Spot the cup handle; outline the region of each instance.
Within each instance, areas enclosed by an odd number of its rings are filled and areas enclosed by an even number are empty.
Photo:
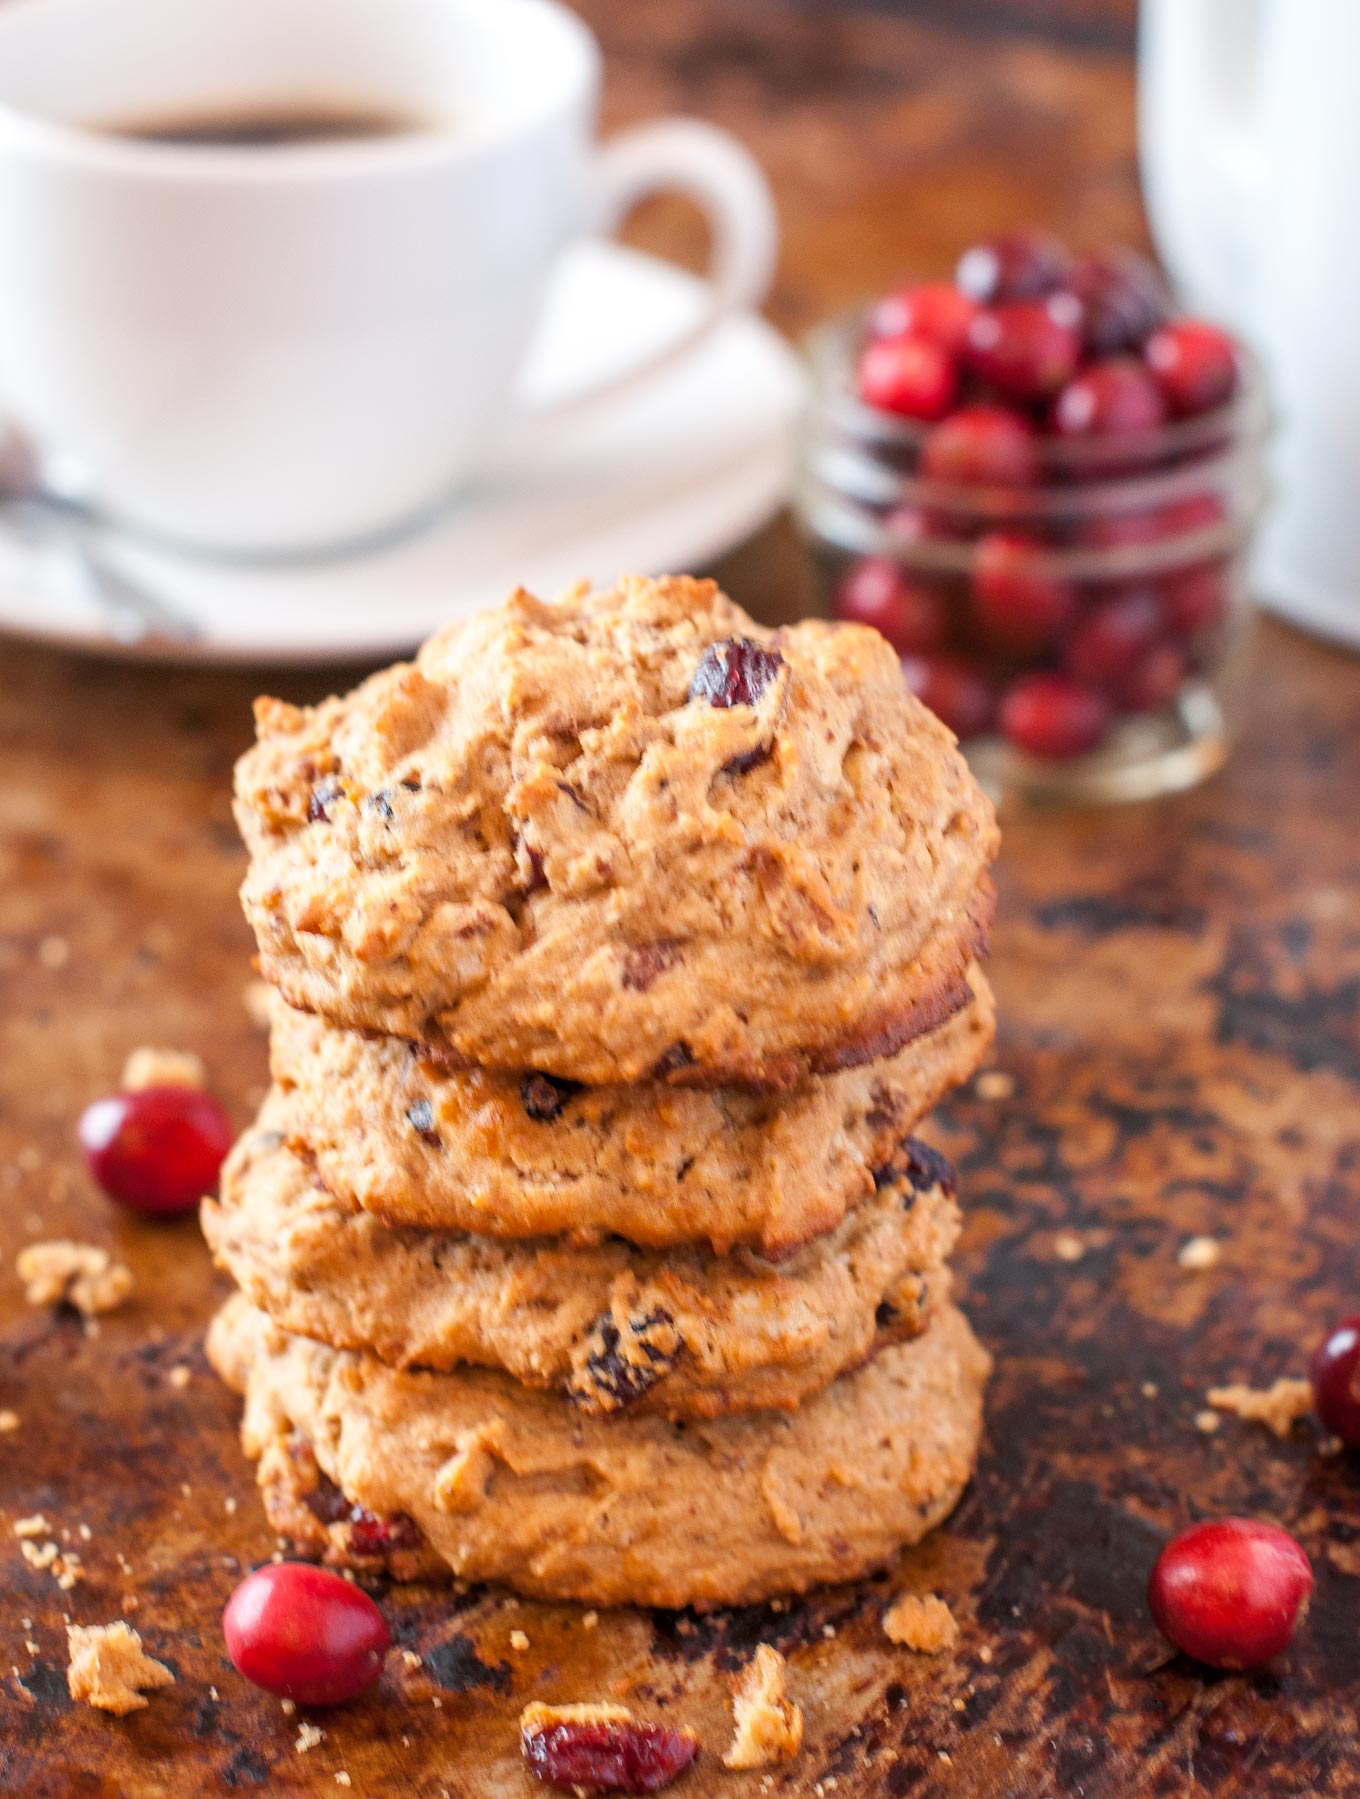
[[[618,134],[597,150],[587,207],[588,229],[610,236],[640,199],[661,192],[679,193],[693,200],[707,218],[713,238],[708,281],[712,296],[701,317],[638,363],[600,382],[516,414],[516,426],[530,420],[534,426],[572,419],[685,357],[727,314],[759,305],[769,288],[779,244],[775,202],[765,174],[754,157],[733,135],[703,121],[676,117],[632,128]]]

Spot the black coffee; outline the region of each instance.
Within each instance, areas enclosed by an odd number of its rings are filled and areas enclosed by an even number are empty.
[[[430,128],[428,120],[375,106],[316,101],[299,101],[222,107],[121,122],[100,127],[110,134],[145,142],[184,146],[252,148],[278,146],[301,146],[414,134]]]

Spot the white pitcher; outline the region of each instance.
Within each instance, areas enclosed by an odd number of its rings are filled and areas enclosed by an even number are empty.
[[[1265,364],[1278,420],[1274,468],[1276,499],[1262,537],[1253,576],[1262,602],[1311,629],[1360,647],[1360,101],[1360,0],[1143,0],[1140,35],[1139,127],[1144,194],[1158,248],[1188,307],[1235,328]]]

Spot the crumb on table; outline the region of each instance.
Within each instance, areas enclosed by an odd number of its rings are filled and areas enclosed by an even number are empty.
[[[1191,1271],[1204,1271],[1216,1265],[1222,1256],[1219,1243],[1213,1238],[1201,1235],[1190,1238],[1182,1246],[1177,1255],[1177,1263],[1183,1269]]]
[[[883,1617],[883,1631],[893,1643],[919,1653],[937,1654],[955,1649],[959,1639],[959,1627],[948,1605],[934,1594],[921,1596],[907,1594],[898,1599]]]
[[[1283,1376],[1263,1390],[1236,1383],[1210,1389],[1206,1396],[1210,1407],[1233,1414],[1245,1421],[1263,1424],[1281,1439],[1287,1437],[1297,1421],[1312,1409],[1312,1392],[1309,1380]]]
[[[183,1087],[201,1090],[207,1086],[206,1068],[201,1058],[192,1052],[147,1046],[134,1049],[125,1063],[120,1080],[120,1091],[130,1093],[163,1086]]]
[[[317,1746],[324,1740],[325,1732],[318,1726],[306,1720],[299,1724],[295,1747],[296,1754],[305,1754]]]
[[[144,1708],[148,1703],[140,1688],[158,1689],[174,1684],[175,1677],[167,1667],[145,1654],[138,1634],[121,1619],[104,1626],[68,1626],[68,1689],[73,1700],[120,1715]]]
[[[28,1304],[37,1306],[68,1302],[86,1318],[116,1308],[131,1294],[134,1282],[129,1268],[113,1260],[107,1248],[65,1240],[53,1240],[26,1245],[16,1259],[16,1272],[23,1283]]]
[[[736,1770],[763,1768],[796,1756],[802,1744],[804,1723],[801,1709],[785,1696],[785,1659],[768,1644],[759,1644],[754,1656],[733,1682],[734,1732],[732,1742],[722,1758],[724,1766]]]

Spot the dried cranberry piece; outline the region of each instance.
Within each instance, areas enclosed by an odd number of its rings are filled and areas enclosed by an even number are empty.
[[[783,659],[777,652],[768,650],[746,638],[734,638],[712,645],[705,651],[696,669],[689,688],[689,700],[702,699],[715,708],[728,709],[737,705],[754,706],[783,666]]]
[[[542,1782],[555,1788],[635,1794],[653,1793],[670,1784],[693,1763],[698,1752],[697,1740],[690,1731],[620,1719],[601,1720],[567,1719],[522,1727],[522,1748],[527,1765]]]
[[[528,1116],[537,1122],[554,1122],[579,1089],[579,1084],[538,1072],[529,1072],[522,1077],[520,1089],[522,1103]]]
[[[646,992],[660,975],[675,965],[681,958],[681,946],[676,940],[664,939],[652,943],[634,946],[625,954],[622,977],[622,984],[625,989]]]
[[[916,1138],[908,1137],[901,1146],[903,1171],[914,1192],[937,1186],[947,1193],[952,1193],[956,1186],[956,1172],[952,1163],[938,1150]]]
[[[419,1528],[409,1516],[399,1513],[386,1518],[380,1518],[357,1504],[350,1508],[348,1542],[351,1552],[358,1557],[375,1558],[396,1550],[410,1550],[420,1546]]]
[[[575,1378],[569,1392],[576,1403],[609,1411],[625,1408],[663,1379],[674,1365],[683,1347],[670,1313],[660,1306],[646,1315],[629,1319],[626,1337],[609,1314],[604,1314],[596,1323],[593,1333],[594,1346],[581,1373]]]
[[[408,1123],[420,1138],[428,1144],[438,1145],[440,1140],[434,1128],[434,1116],[432,1103],[427,1097],[414,1102],[406,1109],[405,1116]]]
[[[332,774],[324,777],[313,785],[308,799],[307,816],[309,822],[331,822],[331,808],[342,796],[343,787],[339,776]]]

